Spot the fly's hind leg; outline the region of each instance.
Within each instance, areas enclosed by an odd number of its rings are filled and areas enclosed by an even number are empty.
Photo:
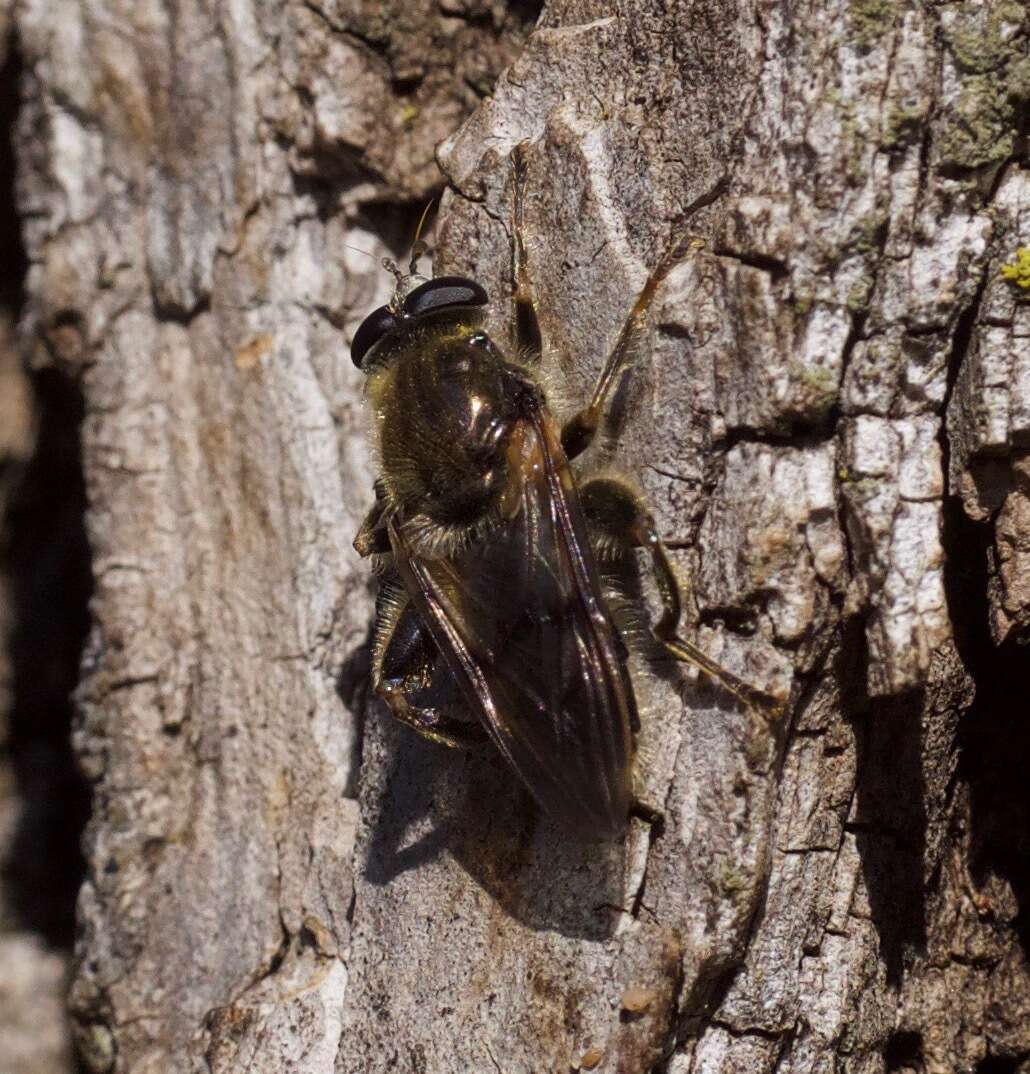
[[[615,549],[644,548],[650,556],[652,572],[660,594],[663,610],[659,620],[650,628],[654,638],[675,659],[695,666],[744,703],[772,720],[778,718],[782,710],[781,702],[745,682],[710,658],[701,650],[678,634],[682,610],[681,591],[666,548],[658,535],[652,514],[638,493],[622,482],[610,477],[596,477],[582,484],[580,492],[583,507],[597,540]]]
[[[524,357],[539,360],[542,348],[542,338],[534,294],[528,269],[525,235],[525,205],[527,181],[526,143],[518,143],[510,153],[513,185],[513,272],[515,288],[513,296],[515,325],[514,332],[517,351]]]
[[[400,583],[387,577],[381,581],[377,604],[372,659],[372,684],[375,691],[388,705],[393,716],[429,740],[454,748],[472,748],[486,740],[486,732],[477,724],[445,716],[440,704],[429,701],[429,694],[434,692],[437,701],[457,696],[458,689],[449,672],[441,664],[437,648]]]

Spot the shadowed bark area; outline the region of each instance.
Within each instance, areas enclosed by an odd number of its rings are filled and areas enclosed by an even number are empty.
[[[88,618],[87,605],[91,578],[82,522],[84,507],[78,434],[81,400],[74,386],[50,368],[29,372],[16,324],[22,309],[26,262],[15,199],[14,131],[19,108],[21,63],[6,14],[0,13],[0,247],[5,253],[0,269],[0,966],[0,1067],[15,1074],[64,1074],[71,1069],[70,1032],[64,1005],[74,925],[74,903],[84,873],[79,841],[88,810],[88,796],[71,751],[72,697]]]
[[[91,1071],[526,1073],[582,1067],[617,1073],[1018,1071],[1030,1061],[1030,852],[1023,778],[1030,752],[1024,700],[1030,687],[1030,293],[1013,267],[1030,241],[1030,19],[1024,5],[852,0],[814,4],[558,0],[537,7],[483,2],[227,4],[27,1],[16,8],[28,92],[19,123],[22,219],[29,264],[25,326],[42,364],[79,387],[94,595],[74,746],[93,795],[71,1005],[83,1061]],[[489,328],[509,340],[511,147],[526,141],[528,265],[539,297],[547,366],[566,408],[586,396],[647,272],[685,231],[705,241],[662,285],[617,425],[588,461],[634,473],[675,553],[696,642],[743,678],[790,697],[788,714],[772,726],[689,672],[632,661],[642,717],[636,790],[662,822],[634,819],[624,846],[571,844],[535,807],[492,752],[453,755],[392,724],[366,691],[371,582],[349,543],[373,497],[359,374],[346,353],[355,324],[391,290],[378,258],[403,256],[426,198],[443,189],[434,234],[436,271],[474,274],[494,297]]]

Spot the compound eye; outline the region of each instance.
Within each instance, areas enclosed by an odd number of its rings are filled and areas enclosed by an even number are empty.
[[[355,333],[351,346],[351,357],[355,365],[360,369],[367,351],[397,325],[397,319],[387,306],[381,306],[365,318]]]
[[[458,276],[444,276],[432,279],[419,286],[408,295],[404,303],[404,311],[408,316],[416,317],[431,311],[450,307],[487,305],[488,295],[482,286],[470,279]]]

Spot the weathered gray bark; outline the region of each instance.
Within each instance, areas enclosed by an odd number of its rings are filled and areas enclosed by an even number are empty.
[[[486,3],[25,1],[16,11],[28,77],[20,136],[31,317],[43,359],[80,381],[86,404],[83,439],[96,593],[76,744],[95,794],[73,1010],[85,1059],[93,1071],[543,1072],[596,1059],[604,1072],[973,1070],[987,1057],[1030,1063],[1030,976],[1024,944],[1030,887],[1021,786],[1028,663],[1014,647],[1030,624],[1030,302],[999,270],[1030,242],[1030,178],[1026,156],[1030,23],[1024,5],[853,0],[816,4],[547,2],[534,30],[529,11]],[[703,683],[637,668],[642,709],[639,792],[666,815],[660,830],[636,821],[624,847],[573,846],[535,812],[495,757],[451,755],[390,724],[364,690],[370,583],[349,542],[372,494],[358,374],[347,360],[348,331],[391,285],[374,263],[344,246],[399,253],[436,178],[432,148],[444,138],[436,269],[473,272],[498,299],[494,327],[503,336],[510,283],[507,151],[530,141],[529,255],[550,353],[576,399],[584,394],[648,269],[685,225],[708,241],[665,285],[627,406],[622,456],[647,489],[676,551],[701,645],[754,682],[791,692],[790,716],[770,728]],[[726,193],[684,225],[682,209],[725,179]]]

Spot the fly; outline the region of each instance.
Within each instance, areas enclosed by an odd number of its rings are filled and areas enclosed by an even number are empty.
[[[697,666],[748,705],[770,710],[774,703],[677,635],[682,605],[674,571],[647,505],[630,484],[606,474],[576,473],[572,465],[593,442],[630,361],[658,286],[692,245],[684,240],[667,253],[645,283],[608,357],[589,403],[561,426],[550,409],[539,369],[543,346],[526,253],[524,215],[527,170],[523,146],[513,150],[514,355],[506,355],[483,329],[487,292],[474,280],[456,276],[435,277],[412,288],[416,257],[388,304],[370,313],[353,337],[351,359],[365,374],[380,468],[374,505],[354,540],[356,551],[371,560],[378,582],[372,661],[373,687],[396,717],[430,740],[457,748],[490,740],[545,810],[579,838],[616,838],[623,832],[631,804],[634,741],[640,723],[628,666],[623,605],[608,598],[613,584],[635,566],[634,549],[646,550],[664,606],[650,632],[668,655]]]

